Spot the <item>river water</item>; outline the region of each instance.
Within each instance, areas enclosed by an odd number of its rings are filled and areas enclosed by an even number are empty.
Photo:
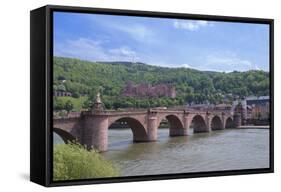
[[[269,129],[229,129],[217,131],[213,131],[209,133],[199,133],[188,136],[176,137],[169,137],[169,129],[158,129],[158,142],[134,143],[132,141],[133,136],[130,129],[111,129],[109,132],[109,144],[108,151],[101,154],[107,159],[115,163],[120,168],[122,176],[148,175],[161,174],[183,173],[194,172],[247,169],[262,168],[269,168]],[[58,143],[58,137],[54,139]]]

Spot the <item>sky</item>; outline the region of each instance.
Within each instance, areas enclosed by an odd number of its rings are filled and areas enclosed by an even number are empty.
[[[92,61],[119,61],[142,62],[147,64],[173,68],[178,67],[192,68],[204,71],[213,71],[226,72],[237,71],[260,70],[269,71],[269,25],[265,24],[241,23],[214,21],[175,19],[121,16],[79,13],[59,12],[54,12],[54,55],[58,56],[75,58]]]

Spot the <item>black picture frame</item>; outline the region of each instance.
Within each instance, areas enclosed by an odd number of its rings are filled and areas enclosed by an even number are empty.
[[[187,178],[234,175],[265,173],[273,173],[274,171],[274,90],[274,84],[273,80],[274,70],[274,19],[255,18],[205,15],[178,13],[157,12],[130,10],[108,9],[99,8],[79,7],[48,5],[31,11],[30,16],[30,67],[31,75],[30,86],[31,84],[30,99],[30,124],[30,180],[44,186],[59,186],[72,185],[108,183],[140,181]],[[52,84],[53,40],[53,11],[104,14],[116,15],[137,16],[165,18],[174,18],[213,21],[224,21],[244,23],[253,23],[268,24],[270,28],[270,109],[270,167],[263,169],[251,169],[223,171],[187,173],[157,175],[135,176],[126,177],[80,180],[63,181],[55,182],[52,179],[52,156],[53,148],[52,125]]]

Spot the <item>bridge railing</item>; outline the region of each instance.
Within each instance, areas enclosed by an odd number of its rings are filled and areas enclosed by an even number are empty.
[[[173,107],[169,108],[163,107],[154,107],[156,108],[152,108],[134,109],[133,108],[127,109],[109,110],[105,110],[98,113],[98,114],[102,115],[119,114],[137,113],[154,112],[178,112],[180,111],[185,112],[189,112],[191,113],[196,112],[200,112],[219,113],[231,113],[231,110],[230,110],[226,108],[206,107],[202,108],[194,107]],[[54,114],[54,119],[73,118],[78,118],[82,115],[80,114],[94,114],[92,113],[94,112],[82,110],[84,111],[76,112],[70,112],[63,116],[55,116]]]

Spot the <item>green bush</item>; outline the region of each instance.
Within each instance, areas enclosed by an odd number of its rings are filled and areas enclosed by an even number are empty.
[[[53,179],[57,181],[60,180],[86,179],[93,178],[114,177],[119,176],[119,170],[110,162],[104,159],[99,153],[94,150],[90,150],[85,149],[82,145],[75,143],[71,143],[67,144],[57,144],[54,146],[53,165]]]
[[[75,98],[79,98],[80,96],[81,95],[77,92],[73,92],[72,97]]]

